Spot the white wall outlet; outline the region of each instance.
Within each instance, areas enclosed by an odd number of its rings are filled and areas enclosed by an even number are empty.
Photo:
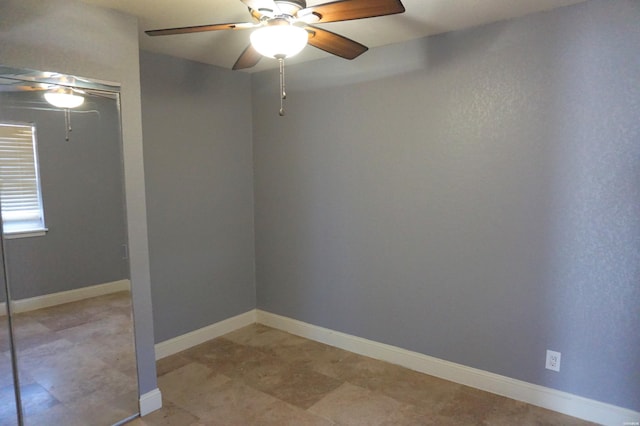
[[[560,371],[561,354],[562,353],[554,351],[548,350],[546,352],[546,363],[545,368],[558,372]]]

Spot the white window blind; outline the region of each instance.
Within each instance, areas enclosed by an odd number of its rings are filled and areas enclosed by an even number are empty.
[[[35,127],[29,124],[0,124],[0,196],[4,233],[8,235],[25,234],[45,231],[39,176]]]

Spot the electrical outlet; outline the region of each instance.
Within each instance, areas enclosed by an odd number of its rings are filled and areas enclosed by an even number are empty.
[[[545,368],[558,372],[560,371],[561,354],[562,353],[554,351],[548,350],[546,352],[546,363]]]

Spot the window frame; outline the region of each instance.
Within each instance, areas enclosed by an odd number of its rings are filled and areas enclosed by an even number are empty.
[[[39,218],[32,221],[33,225],[24,228],[7,231],[4,219],[2,224],[3,236],[6,239],[13,239],[44,236],[48,230],[45,220],[44,204],[42,190],[40,167],[38,147],[37,127],[34,122],[0,121],[0,126],[19,127],[29,127],[31,130],[31,143],[35,176],[37,196],[39,211]],[[0,206],[0,214],[1,212],[1,204]]]

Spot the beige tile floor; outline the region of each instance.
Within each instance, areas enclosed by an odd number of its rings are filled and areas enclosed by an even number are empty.
[[[138,412],[138,399],[135,358],[129,292],[121,292],[15,315],[14,323],[18,354],[22,397],[26,425],[57,425],[110,425]],[[16,425],[15,409],[7,332],[6,317],[0,317],[0,425]]]
[[[260,325],[253,325],[158,361],[159,386],[163,395],[163,408],[142,418],[135,419],[128,426],[153,425],[360,425],[366,426],[387,425],[582,425],[588,423],[543,409],[422,374],[397,366],[355,354]]]

